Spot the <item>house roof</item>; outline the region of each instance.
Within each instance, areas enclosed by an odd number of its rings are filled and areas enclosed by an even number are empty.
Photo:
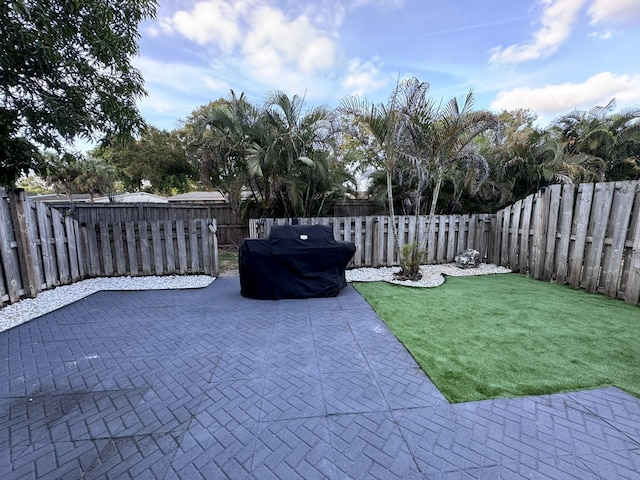
[[[29,195],[29,198],[37,201],[48,202],[68,202],[69,200],[66,194],[57,194],[52,194]],[[77,202],[84,202],[89,200],[90,196],[89,194],[72,194],[72,201]]]
[[[94,198],[94,203],[168,203],[168,199],[162,196],[143,192],[135,192],[133,193],[125,193],[113,195],[110,197],[102,197]]]
[[[205,202],[226,203],[226,199],[220,192],[216,191],[197,191],[193,192],[190,192],[173,196],[168,198],[168,202]]]

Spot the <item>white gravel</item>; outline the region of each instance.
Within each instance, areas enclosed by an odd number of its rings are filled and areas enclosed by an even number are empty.
[[[34,298],[25,299],[0,309],[0,332],[79,300],[98,291],[105,290],[139,290],[199,288],[209,285],[216,278],[209,276],[199,275],[191,276],[159,276],[96,278],[84,280],[70,285],[61,286],[40,293]]]
[[[209,276],[201,275],[197,276],[162,276],[95,278],[41,292],[37,297],[23,300],[0,309],[0,332],[67,305],[98,291],[105,290],[139,290],[200,288],[209,285],[216,278]],[[460,269],[454,264],[445,264],[441,265],[421,265],[422,279],[416,282],[395,280],[393,275],[399,271],[399,267],[361,268],[346,271],[347,282],[360,282],[383,281],[409,286],[422,287],[435,287],[444,283],[444,275],[456,276],[479,275],[502,273],[511,273],[509,269],[489,264],[482,264],[476,268]]]
[[[408,286],[419,287],[436,287],[442,285],[445,280],[444,275],[455,276],[471,276],[504,273],[511,273],[511,269],[490,264],[481,264],[475,268],[460,269],[454,262],[449,264],[431,265],[422,265],[420,268],[422,275],[421,281],[403,281],[395,279],[393,275],[400,271],[400,267],[360,268],[346,271],[346,278],[348,282],[361,282],[384,281],[391,283]]]

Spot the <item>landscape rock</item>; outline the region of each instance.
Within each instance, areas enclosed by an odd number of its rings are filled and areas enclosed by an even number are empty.
[[[460,268],[477,268],[480,264],[480,254],[477,250],[471,249],[466,249],[455,257],[455,261],[456,265]]]

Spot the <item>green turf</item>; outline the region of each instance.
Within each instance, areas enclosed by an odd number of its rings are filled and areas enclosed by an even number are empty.
[[[460,402],[505,397],[548,394],[615,385],[640,398],[640,308],[604,296],[532,279],[519,273],[470,277],[447,277],[445,284],[437,288],[412,288],[384,283],[360,283],[355,287],[364,296],[450,402]]]

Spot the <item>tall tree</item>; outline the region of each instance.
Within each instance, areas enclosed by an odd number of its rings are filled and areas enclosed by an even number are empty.
[[[189,159],[194,167],[199,171],[202,184],[207,188],[214,188],[227,197],[228,202],[237,213],[240,209],[243,189],[248,187],[249,177],[246,166],[246,157],[256,138],[259,118],[259,110],[247,100],[243,92],[239,97],[232,90],[229,99],[220,99],[198,109],[191,114],[185,123],[183,130],[186,140]]]
[[[348,134],[357,139],[370,151],[370,159],[385,172],[386,188],[391,230],[394,237],[398,257],[401,263],[401,274],[408,278],[419,278],[419,256],[420,247],[413,238],[407,250],[401,252],[395,217],[393,186],[393,179],[403,160],[411,164],[417,192],[421,197],[421,191],[429,176],[424,160],[426,140],[425,135],[431,124],[433,105],[428,96],[429,84],[412,78],[399,82],[386,104],[372,104],[357,97],[349,97],[343,100],[340,110],[346,117],[345,125]],[[415,211],[418,216],[420,208],[418,199]]]
[[[11,185],[21,173],[40,166],[35,155],[36,145],[61,152],[75,137],[104,140],[137,131],[144,123],[136,107],[136,100],[145,94],[141,75],[131,64],[131,57],[138,53],[138,26],[141,21],[155,16],[157,0],[64,0],[14,0],[0,2],[0,137],[0,147],[11,147],[4,152],[2,183]]]
[[[193,175],[194,171],[187,159],[186,150],[179,132],[162,130],[149,125],[141,134],[139,138],[114,144],[97,153],[118,169],[120,179],[127,189],[135,191],[144,190],[162,194],[171,194],[175,191],[184,192],[189,190],[189,180]]]
[[[618,113],[615,112],[616,102],[613,98],[607,105],[594,107],[587,111],[576,110],[560,117],[549,127],[547,138],[552,147],[557,151],[556,156],[560,162],[564,161],[569,167],[578,163],[582,169],[567,168],[569,179],[576,182],[598,180],[602,181],[636,179],[640,173],[640,108],[626,109]]]
[[[105,160],[93,157],[89,157],[78,163],[80,172],[73,182],[75,188],[78,192],[90,194],[90,202],[93,203],[95,194],[103,194],[112,192],[116,175],[116,170],[112,165],[108,164]]]
[[[44,156],[46,160],[46,179],[48,184],[54,187],[57,192],[61,190],[66,194],[69,202],[72,202],[72,194],[74,191],[74,183],[76,179],[81,173],[81,156],[69,153],[59,154],[55,152],[47,152]]]
[[[490,130],[496,130],[500,127],[498,119],[488,111],[473,111],[474,96],[470,90],[461,106],[456,98],[451,99],[444,107],[438,109],[435,121],[431,122],[428,134],[429,138],[428,157],[431,164],[429,168],[434,178],[434,184],[431,201],[430,215],[434,215],[437,210],[437,206],[442,184],[446,176],[457,170],[464,171],[464,184],[473,191],[487,178],[489,170],[488,164],[474,142],[482,134]]]
[[[272,91],[267,94],[260,118],[260,129],[246,160],[246,166],[264,213],[268,215],[303,216],[315,214],[326,199],[325,193],[329,191],[333,195],[342,188],[342,181],[349,179],[345,169],[335,161],[332,137],[335,133],[332,123],[332,113],[327,107],[317,107],[303,113],[304,100],[296,94],[292,98],[280,91]],[[324,174],[333,168],[334,175],[328,176]],[[335,174],[338,172],[344,173],[344,177]],[[325,180],[331,180],[329,185]]]

